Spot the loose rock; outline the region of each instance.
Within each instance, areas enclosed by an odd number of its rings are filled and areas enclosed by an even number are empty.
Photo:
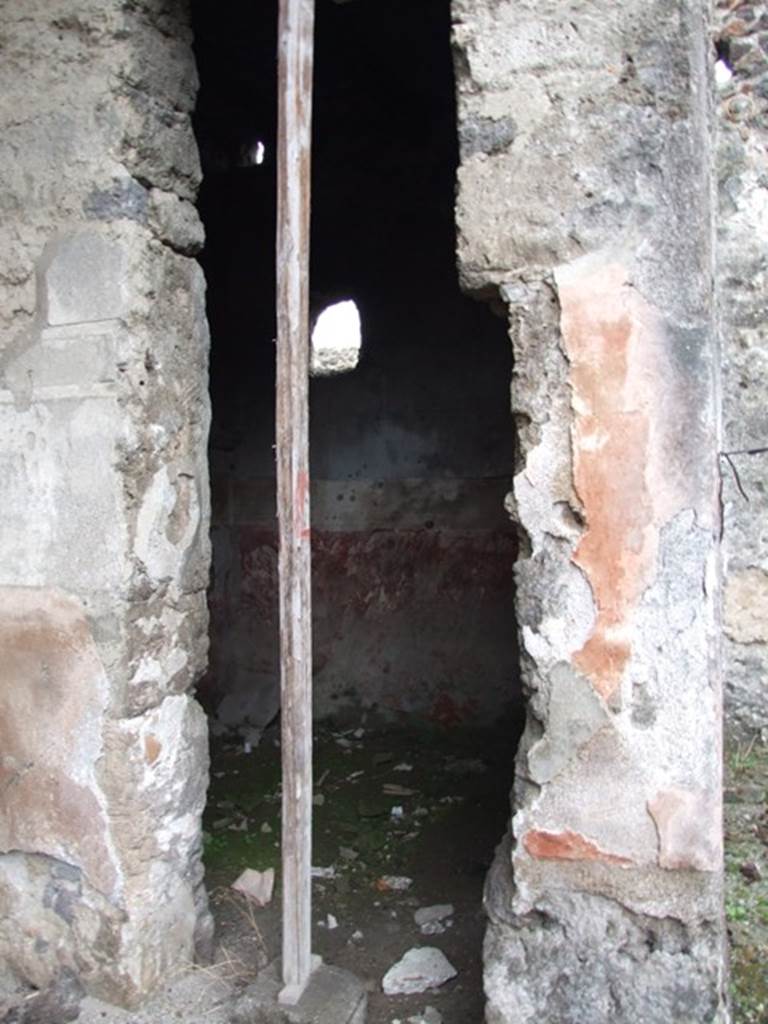
[[[420,926],[435,921],[441,921],[453,915],[455,907],[451,904],[441,904],[420,908],[414,913],[415,923]]]
[[[231,888],[252,900],[259,906],[263,907],[271,901],[274,885],[275,870],[270,868],[263,872],[247,868],[241,874],[232,885]]]
[[[443,1019],[442,1015],[435,1007],[427,1006],[423,1012],[412,1016],[408,1018],[406,1024],[442,1024]]]
[[[457,975],[457,971],[440,950],[434,947],[416,947],[409,950],[385,975],[382,982],[382,989],[386,995],[405,994],[415,994],[439,987]]]
[[[740,865],[740,872],[745,879],[749,882],[756,882],[761,880],[763,876],[760,866],[754,861],[746,861]]]
[[[406,891],[412,886],[412,879],[406,876],[386,876],[380,877],[375,884],[377,889],[382,892],[391,891]]]

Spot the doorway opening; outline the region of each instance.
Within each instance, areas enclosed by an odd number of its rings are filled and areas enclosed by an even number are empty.
[[[427,999],[450,1021],[479,1019],[481,1009],[482,880],[507,821],[512,766],[522,717],[512,590],[517,538],[502,504],[513,474],[513,427],[510,409],[511,349],[504,320],[460,292],[455,268],[454,183],[458,157],[448,1],[318,0],[315,65],[311,290],[314,315],[336,300],[353,299],[360,310],[363,348],[353,373],[314,380],[311,389],[312,530],[315,759],[315,949],[327,959],[376,980],[413,945],[439,945],[460,972],[455,980]],[[279,686],[274,449],[274,265],[277,6],[232,2],[223,15],[201,1],[192,5],[196,56],[202,82],[195,124],[205,172],[199,205],[208,238],[202,260],[208,284],[213,415],[210,460],[213,499],[210,670],[200,689],[213,731],[213,775],[206,824],[208,872],[222,935],[277,951],[278,901],[260,913],[257,938],[226,898],[214,898],[246,866],[262,870],[279,864]],[[421,928],[413,913],[436,904],[452,904],[454,912]],[[393,1009],[380,994],[371,998],[369,1021],[390,1021]],[[399,1015],[423,1008],[424,996],[415,996],[398,1005]]]

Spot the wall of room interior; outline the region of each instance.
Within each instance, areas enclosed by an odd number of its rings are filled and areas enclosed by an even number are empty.
[[[361,310],[363,338],[360,366],[349,374],[311,382],[314,702],[316,718],[422,721],[451,725],[495,721],[521,702],[516,667],[512,572],[517,538],[503,504],[513,467],[513,425],[509,410],[510,346],[503,317],[460,293],[455,267],[453,202],[457,144],[448,4],[433,0],[414,12],[401,3],[382,26],[379,4],[322,5],[318,8],[314,100],[312,283],[316,311],[337,298],[353,297]],[[199,691],[216,713],[216,726],[235,726],[250,737],[274,718],[279,707],[274,452],[274,350],[272,242],[274,227],[274,83],[255,80],[275,49],[275,24],[253,12],[243,13],[213,31],[209,9],[200,6],[197,48],[202,84],[196,125],[203,153],[219,153],[202,189],[200,205],[208,235],[204,257],[213,341],[211,371],[214,415],[211,447],[213,571],[210,669]],[[249,165],[237,156],[248,131],[264,145],[264,163]],[[402,56],[394,68],[389,55],[396,46]]]

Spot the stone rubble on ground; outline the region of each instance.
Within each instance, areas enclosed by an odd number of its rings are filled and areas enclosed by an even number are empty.
[[[457,975],[457,971],[440,950],[434,947],[414,947],[406,952],[402,958],[388,970],[382,981],[382,990],[386,995],[409,994],[416,994],[437,988]]]
[[[398,876],[386,875],[377,880],[376,887],[380,891],[407,891],[411,886],[413,880],[406,876]]]
[[[272,867],[262,872],[251,868],[246,868],[230,887],[252,901],[259,907],[266,906],[271,900],[273,894],[275,873]]]
[[[423,1012],[419,1013],[408,1018],[405,1024],[442,1024],[443,1018],[441,1013],[434,1007],[430,1006],[426,1006]]]
[[[452,925],[452,921],[446,920],[451,918],[454,912],[453,904],[440,904],[418,909],[414,914],[414,919],[422,934],[426,935],[443,933],[446,929]]]
[[[315,879],[326,879],[331,880],[336,877],[336,871],[334,866],[325,867],[319,866],[311,866],[311,877]]]

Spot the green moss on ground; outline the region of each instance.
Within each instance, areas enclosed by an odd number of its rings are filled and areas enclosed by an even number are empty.
[[[486,772],[476,757],[477,750],[489,753],[489,735],[469,730],[450,737],[451,754],[435,757],[435,750],[444,750],[447,740],[428,725],[420,728],[367,731],[358,736],[354,730],[336,732],[324,727],[317,730],[314,747],[315,806],[313,812],[313,864],[320,866],[340,865],[340,847],[347,851],[349,859],[343,862],[343,874],[352,888],[372,886],[381,875],[407,874],[425,842],[432,841],[436,831],[456,817],[467,818],[466,805],[483,809],[487,790],[501,790],[500,807],[506,808],[509,776]],[[214,742],[212,753],[212,776],[204,822],[204,857],[209,887],[228,886],[244,868],[280,868],[280,750],[271,734],[247,754],[242,746]],[[503,809],[497,829],[504,831]]]

